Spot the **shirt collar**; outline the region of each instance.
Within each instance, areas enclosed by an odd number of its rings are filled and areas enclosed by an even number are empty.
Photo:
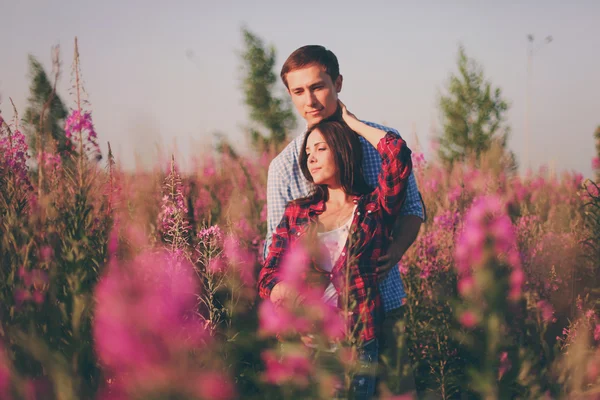
[[[312,213],[320,214],[324,212],[326,207],[325,206],[325,201],[321,198],[314,203],[309,206],[309,212],[314,212]],[[360,196],[356,196],[351,197],[354,204],[358,204],[359,199],[360,201]]]

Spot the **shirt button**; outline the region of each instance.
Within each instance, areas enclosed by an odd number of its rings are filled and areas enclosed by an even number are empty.
[[[360,212],[356,212],[358,213],[356,214],[360,216]]]
[[[367,213],[371,213],[371,210],[368,210]]]
[[[342,252],[341,255],[344,256],[345,256],[345,252]]]
[[[299,235],[302,233],[298,232],[296,234],[297,236],[301,236]]]

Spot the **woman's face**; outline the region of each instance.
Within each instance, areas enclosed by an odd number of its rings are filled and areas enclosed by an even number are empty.
[[[330,186],[335,186],[339,185],[338,178],[338,169],[335,162],[332,150],[325,140],[318,128],[311,132],[307,140],[306,150],[307,160],[307,166],[315,184],[324,184]]]

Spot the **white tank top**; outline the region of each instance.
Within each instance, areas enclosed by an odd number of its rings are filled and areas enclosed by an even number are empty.
[[[352,214],[348,220],[341,226],[330,231],[317,233],[319,241],[325,255],[323,263],[320,267],[329,272],[332,271],[333,267],[337,261],[347,241],[350,227],[353,220],[356,207],[355,206]],[[330,283],[325,290],[323,298],[325,303],[337,306],[338,295],[332,283]]]

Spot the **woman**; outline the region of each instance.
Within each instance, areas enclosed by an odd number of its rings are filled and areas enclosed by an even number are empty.
[[[282,219],[273,236],[273,240],[259,278],[259,295],[276,303],[294,296],[294,292],[289,284],[280,280],[279,273],[282,256],[301,239],[308,239],[328,247],[328,256],[311,266],[311,270],[319,273],[324,280],[323,287],[325,301],[335,303],[341,310],[349,307],[352,312],[351,331],[355,332],[363,350],[373,362],[377,359],[377,332],[381,317],[376,266],[376,260],[386,252],[392,227],[406,196],[407,182],[412,169],[410,151],[403,140],[392,133],[387,133],[362,123],[340,103],[343,121],[325,120],[310,128],[305,137],[300,156],[300,165],[305,178],[315,185],[314,193],[308,197],[290,202],[287,206]],[[379,150],[382,158],[382,168],[376,189],[368,187],[362,173],[362,148],[358,134]],[[368,398],[373,395],[375,376],[354,380],[352,389],[357,397]]]

